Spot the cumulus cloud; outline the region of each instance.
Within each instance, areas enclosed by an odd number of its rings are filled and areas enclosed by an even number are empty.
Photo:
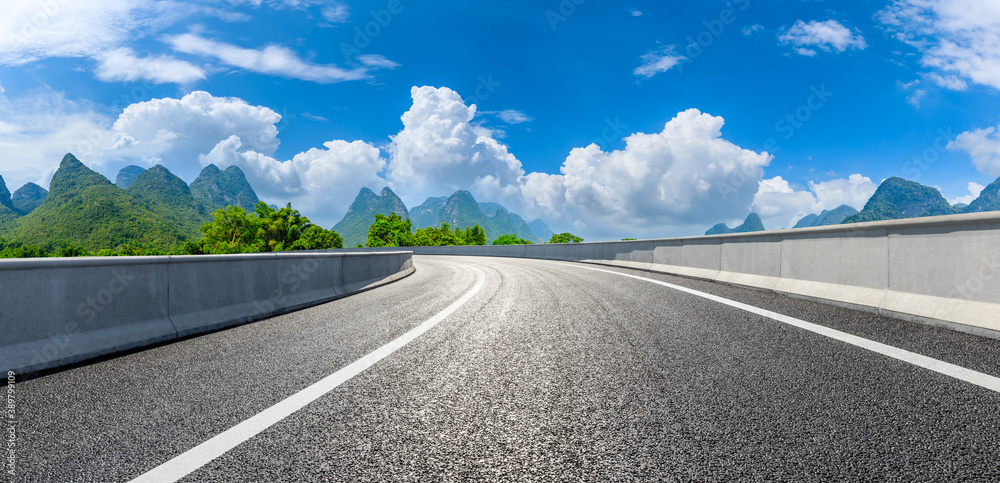
[[[200,171],[199,155],[209,152],[221,142],[233,136],[238,136],[244,149],[267,155],[273,154],[279,146],[277,126],[281,116],[269,108],[251,105],[241,99],[225,97],[215,97],[205,91],[195,91],[179,99],[166,98],[137,103],[126,108],[113,125],[116,141],[114,149],[106,153],[107,158],[127,159],[147,165],[162,163],[186,180],[191,181]]]
[[[523,191],[525,208],[531,213],[538,213],[605,236],[624,231],[643,236],[669,235],[676,227],[735,217],[745,213],[751,202],[764,168],[773,157],[767,153],[758,153],[744,149],[722,138],[723,119],[690,108],[666,123],[662,132],[650,134],[637,133],[625,138],[626,149],[606,152],[596,145],[573,149],[560,170],[561,174],[532,173],[525,177]]]
[[[969,182],[967,186],[969,194],[951,199],[949,201],[952,205],[963,204],[967,205],[979,197],[985,187],[979,183],[973,182]]]
[[[476,112],[476,106],[466,106],[459,94],[447,87],[437,88],[425,86],[411,88],[412,106],[402,117],[404,129],[392,138],[388,148],[391,158],[387,176],[408,204],[420,204],[428,196],[440,196],[458,189],[469,189],[475,187],[475,193],[480,196],[499,197],[517,190],[518,181],[523,174],[521,163],[501,144],[490,136],[490,132],[471,124]]]
[[[860,32],[856,28],[852,31],[836,20],[831,19],[826,21],[814,21],[806,22],[799,20],[791,27],[781,33],[778,38],[781,42],[795,47],[798,54],[806,56],[813,56],[817,54],[817,49],[830,53],[841,53],[849,49],[863,50],[867,48],[867,44]]]
[[[655,50],[641,56],[642,64],[633,71],[634,75],[644,78],[649,78],[659,73],[668,71],[682,62],[686,57],[674,53],[676,46],[668,46],[661,49]]]
[[[270,45],[260,49],[249,49],[218,41],[205,38],[192,32],[171,37],[167,39],[174,49],[181,52],[213,58],[225,64],[254,72],[322,83],[328,83],[364,79],[369,76],[368,69],[359,67],[350,69],[330,64],[316,64],[304,61],[293,50],[277,45]],[[365,67],[391,67],[396,65],[384,59],[369,56]]]
[[[796,189],[786,180],[779,176],[760,181],[758,191],[754,196],[752,210],[758,213],[768,229],[788,228],[808,214],[817,214],[825,210],[831,210],[845,204],[860,211],[879,186],[860,174],[853,174],[847,178],[834,179],[822,182],[810,182],[807,190]]]
[[[339,221],[362,186],[378,187],[386,183],[379,176],[386,164],[379,149],[362,141],[349,142],[337,140],[324,143],[325,149],[314,148],[296,155],[291,160],[283,161],[245,148],[239,136],[233,135],[217,144],[210,152],[199,157],[202,165],[215,164],[222,168],[233,165],[240,167],[262,198],[290,202],[313,221],[329,228]]]
[[[962,150],[968,153],[977,169],[982,173],[995,177],[1000,176],[1000,132],[993,126],[982,129],[977,129],[959,134],[955,140],[948,144],[948,149],[957,150]]]
[[[185,84],[198,80],[206,79],[206,75],[203,69],[188,62],[179,60],[166,56],[161,56],[140,58],[136,56],[133,50],[128,48],[121,48],[101,53],[95,56],[99,63],[96,73],[97,78],[104,81],[129,81],[144,80],[157,84],[172,83]]]
[[[891,5],[880,11],[877,17],[898,39],[918,49],[922,55],[921,64],[937,73],[940,85],[956,90],[965,90],[966,81],[1000,89],[1000,3],[980,0],[894,0]]]

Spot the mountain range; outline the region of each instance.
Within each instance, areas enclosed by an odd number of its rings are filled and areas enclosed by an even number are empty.
[[[734,228],[729,228],[726,224],[722,223],[717,224],[705,232],[705,235],[714,235],[734,233],[745,233],[761,231],[765,231],[765,228],[759,215],[755,213],[751,213],[745,220],[744,223]]]
[[[95,252],[129,246],[138,246],[166,252],[176,251],[186,240],[199,238],[201,225],[211,220],[211,214],[230,199],[251,210],[258,199],[241,171],[235,166],[222,171],[211,165],[190,186],[161,165],[146,170],[135,166],[124,167],[114,184],[100,174],[87,167],[71,154],[67,154],[54,174],[48,191],[30,182],[11,195],[0,177],[0,236],[38,246],[56,246],[69,243]]]
[[[950,204],[937,189],[898,177],[892,177],[882,182],[860,212],[847,205],[842,205],[832,210],[805,216],[795,224],[794,228],[865,222],[992,211],[1000,211],[1000,178],[984,188],[976,199],[969,204]],[[763,231],[763,225],[754,224],[748,227],[746,223],[735,229],[730,229],[724,224],[714,225],[705,235],[736,232],[742,229],[753,231]]]
[[[485,230],[488,244],[503,234],[514,234],[523,239],[538,243],[548,241],[554,233],[543,220],[534,220],[529,224],[519,215],[510,211],[500,204],[491,202],[479,203],[469,191],[460,190],[448,197],[433,197],[416,207],[408,209],[398,196],[389,188],[384,188],[379,196],[367,188],[362,188],[345,217],[333,228],[344,237],[344,247],[350,247],[365,243],[369,227],[377,214],[387,215],[394,212],[401,216],[410,218],[413,230],[430,227],[436,227],[443,223],[447,223],[453,227],[464,228],[477,224]]]

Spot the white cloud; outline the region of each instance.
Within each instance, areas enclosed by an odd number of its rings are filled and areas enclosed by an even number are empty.
[[[965,81],[1000,89],[1000,3],[993,1],[971,0],[894,0],[892,4],[878,13],[877,18],[895,34],[896,38],[918,49],[922,53],[921,65],[940,73],[938,77],[940,85],[955,90],[963,90],[967,87]]]
[[[0,25],[0,64],[17,65],[54,57],[89,57],[119,46],[133,39],[171,24],[190,11],[191,7],[171,1],[125,0],[110,0],[98,2],[90,2],[63,0],[10,0],[3,2]]]
[[[758,213],[768,229],[789,228],[805,215],[818,214],[824,210],[831,210],[845,204],[861,211],[878,186],[868,178],[858,174],[853,174],[846,179],[840,178],[817,183],[810,181],[807,190],[798,190],[780,176],[773,178],[761,180],[758,191],[754,196],[752,210]]]
[[[109,159],[129,160],[146,165],[162,163],[182,178],[191,181],[200,172],[199,155],[208,153],[221,142],[233,136],[238,136],[244,149],[268,155],[273,154],[279,145],[276,124],[282,117],[269,108],[251,105],[239,98],[215,97],[204,91],[195,91],[179,99],[156,99],[131,105],[122,112],[113,127],[117,141],[114,149],[104,155]]]
[[[338,4],[327,5],[322,7],[321,14],[326,21],[332,23],[345,23],[349,20],[350,14],[349,8],[346,5]]]
[[[642,12],[635,8],[632,8],[631,11],[632,16],[639,17],[644,15],[643,12]]]
[[[513,125],[532,121],[534,119],[522,112],[517,110],[505,110],[499,112],[497,115],[501,120],[507,124]]]
[[[168,42],[178,51],[217,59],[225,64],[254,72],[322,83],[329,83],[369,78],[368,68],[354,68],[348,69],[328,64],[315,64],[304,61],[294,52],[282,46],[270,45],[258,50],[239,47],[231,44],[208,39],[192,33],[188,33],[167,38]],[[388,61],[368,55],[368,67],[386,67]]]
[[[973,182],[969,182],[967,186],[969,193],[968,195],[962,196],[949,200],[952,205],[963,204],[967,205],[979,197],[985,187],[979,183]]]
[[[171,83],[185,84],[198,80],[203,80],[206,76],[203,69],[190,63],[165,56],[138,58],[130,48],[120,48],[95,55],[99,63],[96,72],[97,78],[104,81],[128,81],[145,80],[156,84]]]
[[[754,25],[743,26],[742,32],[744,36],[751,36],[755,34],[760,31],[764,30],[766,28],[760,24],[752,24]]]
[[[447,194],[456,190],[476,187],[474,193],[478,196],[497,196],[515,190],[519,179],[523,174],[521,163],[501,144],[491,137],[489,131],[471,124],[476,112],[475,106],[466,106],[459,94],[447,87],[437,88],[424,86],[411,88],[412,106],[402,117],[404,129],[392,138],[387,149],[391,155],[387,178],[409,205],[422,203],[426,197]]]
[[[814,21],[806,22],[799,20],[790,28],[781,33],[778,38],[781,42],[796,47],[796,51],[799,55],[812,56],[816,55],[816,48],[825,52],[841,53],[849,49],[864,50],[868,46],[858,29],[851,30],[834,19],[825,21]]]
[[[66,153],[72,152],[90,165],[99,165],[103,162],[100,154],[113,146],[114,138],[110,127],[113,120],[97,112],[90,104],[73,102],[66,99],[62,93],[46,89],[35,90],[12,97],[13,93],[0,88],[0,153],[4,153],[0,162],[0,173],[12,191],[30,181],[47,188],[51,176]]]
[[[977,169],[982,173],[995,177],[1000,176],[1000,134],[997,127],[991,127],[969,131],[959,134],[955,140],[948,144],[948,149],[963,150],[968,153]]]
[[[523,183],[524,204],[527,212],[562,221],[564,225],[586,225],[588,232],[606,236],[625,232],[643,236],[667,236],[677,229],[690,230],[690,224],[703,224],[708,220],[729,219],[746,213],[771,155],[743,149],[721,137],[724,119],[691,109],[680,113],[666,124],[662,132],[653,134],[637,133],[625,138],[626,149],[604,153],[597,145],[573,149],[557,175],[534,173],[527,175]]]
[[[633,74],[645,78],[650,78],[658,73],[667,71],[681,63],[686,57],[674,53],[675,46],[668,46],[661,49],[652,51],[641,56],[642,64],[633,71]]]
[[[957,91],[963,91],[967,89],[968,85],[966,82],[956,76],[950,75],[943,76],[936,73],[927,73],[925,77],[942,87]]]
[[[217,144],[210,152],[199,157],[202,165],[215,164],[220,167],[235,165],[243,169],[252,185],[262,198],[290,202],[313,221],[329,228],[340,220],[362,186],[378,187],[386,183],[378,175],[387,165],[379,149],[362,141],[349,142],[336,140],[324,143],[325,150],[314,148],[296,155],[290,161],[279,161],[269,156],[246,149],[238,136],[233,135]]]
[[[911,95],[907,97],[906,101],[915,107],[920,107],[920,104],[923,98],[926,97],[927,93],[924,89],[917,89]]]

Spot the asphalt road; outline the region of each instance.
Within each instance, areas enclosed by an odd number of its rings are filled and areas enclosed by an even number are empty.
[[[424,323],[472,291],[474,296],[419,337],[314,401],[188,474],[183,481],[618,481],[637,480],[716,481],[753,480],[1000,481],[1000,393],[768,318],[663,286],[569,263],[497,258],[415,257],[416,274],[396,283],[307,310],[18,382],[17,472],[14,481],[128,481],[150,471],[351,364]],[[702,291],[880,342],[993,376],[1000,376],[1000,341],[761,292],[645,272],[604,267]]]

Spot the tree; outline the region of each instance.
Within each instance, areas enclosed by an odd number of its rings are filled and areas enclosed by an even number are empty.
[[[503,234],[493,241],[493,245],[523,245],[534,244],[530,241],[518,238],[515,234]]]
[[[185,254],[216,254],[249,253],[342,248],[343,239],[338,233],[312,224],[308,218],[292,208],[290,203],[277,210],[260,201],[255,207],[255,211],[249,214],[239,206],[231,206],[216,211],[213,215],[213,221],[202,226],[203,238],[198,242],[186,242],[181,251]]]
[[[414,245],[414,236],[412,232],[412,223],[409,218],[404,220],[394,212],[387,216],[378,213],[375,218],[375,222],[370,226],[366,246],[369,247],[405,247]]]
[[[250,215],[240,206],[230,206],[213,212],[213,221],[204,225],[199,229],[203,232],[202,244],[203,250],[207,253],[219,254],[250,253],[265,251],[263,241],[258,239],[258,235],[261,225],[259,218]]]
[[[414,236],[414,244],[417,246],[451,246],[462,245],[464,240],[455,234],[448,223],[442,223],[439,228],[429,227],[417,230]],[[458,230],[460,234],[464,232],[462,230]]]
[[[340,249],[343,245],[343,239],[336,231],[330,230],[326,230],[316,225],[312,225],[303,232],[301,237],[292,244],[292,250]]]
[[[583,238],[579,237],[567,232],[562,233],[553,235],[549,242],[550,243],[579,243],[584,241]]]

